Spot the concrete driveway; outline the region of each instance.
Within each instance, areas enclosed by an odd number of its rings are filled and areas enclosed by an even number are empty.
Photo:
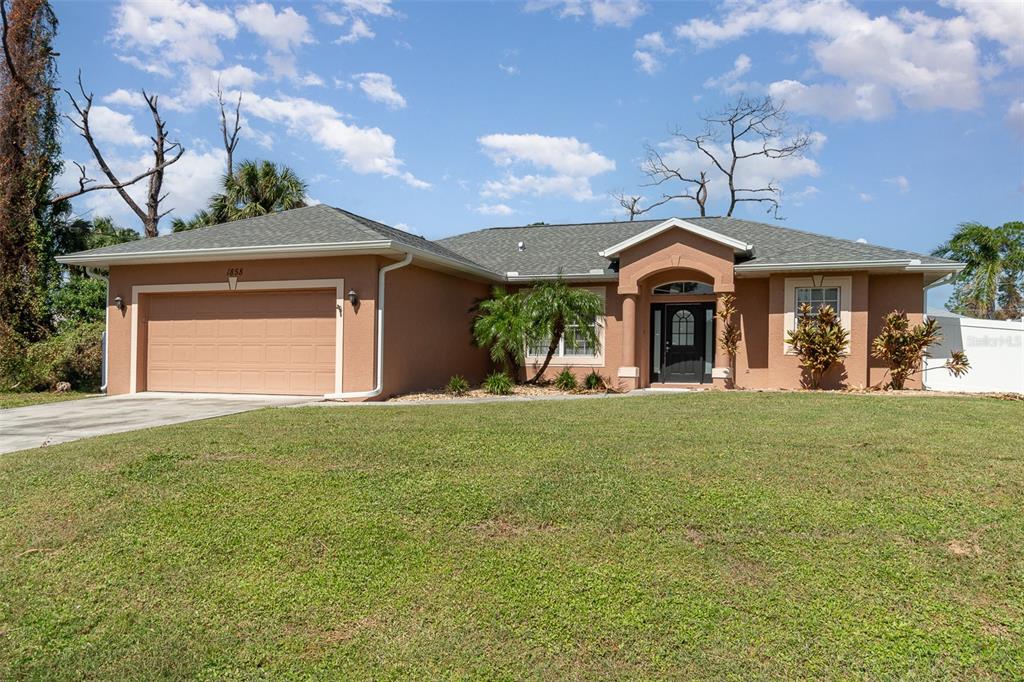
[[[274,406],[292,405],[313,402],[317,398],[309,396],[222,395],[216,394],[165,393],[143,393],[126,396],[100,397],[0,410],[0,453],[4,453],[71,441],[89,437],[204,419]]]

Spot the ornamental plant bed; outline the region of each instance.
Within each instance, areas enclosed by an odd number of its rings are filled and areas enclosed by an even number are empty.
[[[615,393],[616,391],[605,388],[594,390],[580,388],[569,391],[559,390],[552,382],[540,384],[515,384],[510,395],[502,396],[489,393],[478,386],[471,389],[462,396],[453,396],[442,389],[398,395],[388,399],[388,402],[417,402],[437,400],[449,400],[454,402],[485,398],[502,398],[513,399],[525,397],[579,395],[592,395],[610,393]]]

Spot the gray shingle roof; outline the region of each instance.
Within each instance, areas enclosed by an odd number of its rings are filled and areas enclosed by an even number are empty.
[[[599,253],[662,222],[658,220],[489,228],[432,241],[343,210],[322,204],[273,214],[71,254],[71,259],[171,254],[214,249],[289,247],[384,242],[410,247],[467,269],[491,271],[498,278],[513,271],[524,277],[556,274],[577,275],[609,270],[613,263]],[[744,260],[743,265],[774,265],[917,259],[924,264],[955,264],[949,260],[763,223],[732,218],[686,218],[688,222],[754,246],[754,257]]]
[[[514,271],[523,276],[551,274],[579,274],[609,267],[611,261],[600,256],[599,252],[660,224],[663,220],[493,228],[452,236],[438,242],[494,271],[505,272]],[[857,242],[733,217],[685,218],[686,221],[729,237],[754,245],[754,256],[743,264],[782,265],[796,263],[820,263],[909,259],[918,259],[923,263],[954,264],[950,261],[907,251]],[[518,242],[524,242],[524,251],[518,251]]]
[[[409,246],[473,267],[480,267],[462,255],[455,253],[438,243],[337,208],[321,204],[231,222],[80,252],[73,256],[126,256],[134,254],[155,254],[172,252],[251,247],[296,246],[372,242],[386,240]]]

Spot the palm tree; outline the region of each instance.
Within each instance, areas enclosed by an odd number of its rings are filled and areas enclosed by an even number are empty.
[[[987,318],[1020,316],[1021,278],[1024,273],[1024,222],[1015,221],[993,228],[977,223],[961,223],[949,241],[939,246],[932,255],[949,258],[966,263],[966,267],[955,279],[956,289],[951,310],[977,317]],[[1001,302],[1004,309],[998,309]]]
[[[492,297],[479,303],[477,307],[477,315],[473,324],[473,335],[478,346],[490,348],[490,356],[493,361],[501,364],[506,372],[512,377],[516,377],[516,368],[524,363],[526,347],[531,341],[531,319],[526,308],[526,299],[520,293],[509,293],[503,287],[497,286],[492,291]]]
[[[210,211],[201,208],[195,215],[188,219],[176,218],[172,219],[171,226],[173,232],[179,232],[186,231],[215,224],[223,221],[217,221]]]
[[[536,338],[548,340],[547,354],[544,361],[529,383],[536,383],[547,369],[555,352],[567,330],[572,332],[566,340],[574,344],[584,345],[599,349],[600,339],[595,322],[604,312],[603,301],[599,296],[588,290],[568,286],[562,279],[540,283],[530,290],[527,296],[526,307],[531,319]]]
[[[210,203],[210,212],[218,218],[224,218],[228,221],[254,217],[305,206],[307,186],[292,169],[284,165],[278,166],[272,162],[247,160],[238,165],[233,174],[223,178],[224,193],[213,196]]]
[[[189,219],[175,218],[172,222],[172,231],[178,232],[305,206],[307,186],[291,168],[268,161],[257,161],[247,160],[238,165],[233,174],[222,176],[222,192],[210,197],[208,209],[201,210]]]

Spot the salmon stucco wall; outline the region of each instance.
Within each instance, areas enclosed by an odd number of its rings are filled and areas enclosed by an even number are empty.
[[[480,382],[489,370],[490,364],[487,351],[474,345],[472,333],[473,306],[488,296],[489,288],[487,284],[411,265],[386,274],[384,353],[384,396],[419,390],[443,388],[452,375],[460,374],[472,383]]]
[[[736,296],[743,338],[737,360],[737,385],[743,388],[800,388],[803,374],[798,357],[785,351],[785,282],[794,275],[774,274],[768,277],[737,279]],[[827,373],[822,381],[822,388],[865,387],[877,384],[885,374],[884,364],[870,357],[870,343],[880,330],[882,317],[893,308],[909,312],[913,323],[920,322],[923,303],[923,276],[915,274],[881,275],[859,272],[847,272],[828,275],[851,278],[852,293],[849,353],[841,366]]]
[[[142,285],[226,283],[228,268],[243,270],[239,280],[245,282],[344,278],[345,288],[360,291],[360,305],[355,310],[347,300],[344,304],[344,318],[343,391],[369,390],[373,383],[376,284],[378,267],[391,261],[373,256],[346,256],[317,258],[225,261],[154,265],[131,265],[115,266],[110,269],[109,293],[108,364],[108,394],[124,394],[130,391],[131,341],[131,317],[140,313],[138,347],[140,351],[136,379],[138,392],[146,390],[145,335],[146,294],[139,297],[140,311],[135,311],[132,303],[132,287]],[[121,297],[127,306],[123,313],[112,304],[116,297]]]

